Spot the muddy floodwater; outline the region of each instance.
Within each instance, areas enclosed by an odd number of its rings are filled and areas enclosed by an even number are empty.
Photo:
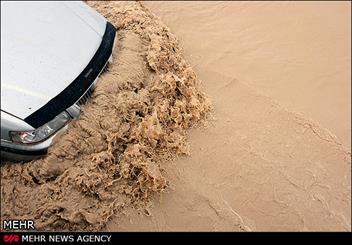
[[[211,81],[203,70],[241,81],[275,100],[284,107],[297,112],[303,113],[305,117],[311,118],[335,134],[346,147],[351,148],[351,4],[347,2],[215,2],[145,2],[147,6],[163,20],[179,38],[184,48],[184,53],[202,80]]]
[[[153,216],[145,218],[136,215],[109,225],[110,229],[141,230],[351,230],[351,62],[351,4],[347,2],[185,2],[149,2],[143,2],[176,34],[183,48],[182,52],[200,78],[205,92],[210,96],[214,106],[215,123],[207,129],[191,130],[190,135],[191,155],[167,165],[168,178],[173,184],[160,203],[152,210]]]
[[[43,230],[176,231],[269,231],[278,230],[301,231],[336,231],[351,230],[351,20],[350,2],[114,2],[87,2],[119,28],[114,53],[114,62],[101,77],[91,100],[82,110],[82,117],[70,124],[66,133],[57,138],[47,157],[24,164],[3,163],[1,167],[1,219],[34,219],[36,228]]]

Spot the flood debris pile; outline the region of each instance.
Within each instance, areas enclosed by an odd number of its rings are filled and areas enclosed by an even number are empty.
[[[168,183],[162,171],[162,163],[181,154],[189,154],[185,130],[198,124],[205,119],[211,108],[209,100],[199,89],[198,79],[190,66],[183,58],[176,38],[161,21],[140,3],[96,2],[88,2],[119,29],[113,54],[115,60],[106,73],[102,74],[92,98],[88,104],[83,107],[80,118],[72,122],[66,132],[56,139],[45,158],[22,164],[3,163],[1,167],[1,219],[33,219],[38,230],[101,230],[113,215],[120,215],[128,205],[143,209],[149,204],[152,197],[163,192]]]

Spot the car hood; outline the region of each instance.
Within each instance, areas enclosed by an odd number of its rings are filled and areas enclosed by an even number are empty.
[[[21,119],[25,118],[35,112],[63,90],[82,72],[94,55],[102,40],[106,24],[106,19],[82,2],[5,2],[1,1],[1,109]]]

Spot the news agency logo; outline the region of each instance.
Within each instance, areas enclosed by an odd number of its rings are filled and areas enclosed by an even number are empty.
[[[16,234],[4,234],[3,237],[3,242],[6,243],[10,244],[15,243],[19,243],[20,241],[20,236]]]
[[[13,219],[15,220],[4,220],[2,226],[4,230],[12,231],[21,230],[35,230],[34,221],[32,220],[19,220]]]
[[[34,220],[4,220],[2,224],[2,230],[9,232],[13,231],[28,230],[35,230],[34,224]],[[2,239],[0,239],[4,244],[15,244],[21,242],[22,242],[22,238],[20,235],[8,233],[6,234],[2,234]]]
[[[3,234],[0,240],[0,244],[4,243],[5,244],[10,244],[27,243],[31,244],[36,243],[44,243],[48,242],[52,244],[55,243],[70,243],[75,242],[80,244],[83,243],[91,244],[106,243],[111,243],[112,235],[103,234],[99,235],[95,234],[52,234],[48,233],[28,234],[19,234],[21,235],[7,233],[9,234]]]
[[[92,244],[101,243],[110,243],[112,235],[102,234],[56,234],[42,233],[30,234],[26,233],[22,234],[14,234],[10,232],[14,232],[31,231],[36,230],[33,220],[4,220],[2,224],[2,230],[9,233],[1,234],[0,240],[0,244],[34,243],[43,242],[55,243],[59,243],[63,242],[66,243],[70,242],[87,243],[94,243]]]

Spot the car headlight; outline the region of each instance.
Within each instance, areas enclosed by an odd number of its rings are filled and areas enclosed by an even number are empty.
[[[47,123],[34,130],[30,131],[12,131],[10,132],[10,136],[13,142],[22,143],[34,143],[39,142],[53,134],[66,125],[67,122],[70,121],[71,117],[70,116],[67,112],[64,111],[58,115],[53,119]]]

